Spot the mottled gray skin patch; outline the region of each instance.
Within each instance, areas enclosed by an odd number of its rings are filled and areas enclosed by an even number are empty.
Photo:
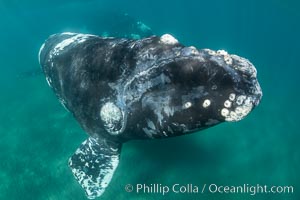
[[[87,195],[89,199],[93,199],[101,195],[104,191],[111,179],[116,168],[119,162],[120,144],[116,144],[108,143],[104,140],[100,142],[91,137],[82,143],[82,144],[76,151],[73,156],[69,160],[69,165],[72,170],[72,172],[77,180],[85,190]]]
[[[244,58],[229,54],[223,50],[217,51],[187,47],[181,44],[172,35],[155,36],[139,40],[98,37],[100,36],[71,33],[63,33],[51,36],[42,47],[39,53],[39,59],[48,83],[62,103],[74,116],[82,127],[91,137],[75,152],[70,161],[70,166],[74,175],[86,192],[89,198],[94,198],[101,195],[105,189],[117,165],[121,144],[132,139],[145,139],[164,138],[182,135],[205,129],[225,121],[238,121],[245,117],[259,104],[262,94],[257,78],[257,72],[251,62]]]

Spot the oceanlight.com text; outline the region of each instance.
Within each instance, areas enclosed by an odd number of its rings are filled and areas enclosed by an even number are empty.
[[[180,184],[176,183],[172,185],[157,184],[143,184],[137,183],[139,184],[127,184],[125,187],[125,191],[130,193],[133,192],[139,194],[143,193],[144,194],[158,194],[165,195],[169,193],[186,194],[198,194],[196,193],[202,194],[206,193],[217,194],[246,194],[250,195],[263,194],[294,194],[294,186],[283,186],[277,185],[272,186],[259,184],[251,185],[252,184],[232,185],[205,184],[200,185],[194,184]]]

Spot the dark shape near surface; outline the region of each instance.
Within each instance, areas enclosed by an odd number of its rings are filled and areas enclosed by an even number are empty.
[[[104,19],[113,18],[113,20],[109,25],[104,32],[100,33],[102,37],[113,37],[122,38],[135,39],[139,39],[147,37],[154,35],[152,29],[143,22],[134,18],[126,13],[119,13],[114,15],[108,16],[104,16]],[[94,26],[92,27],[96,27],[98,26]]]
[[[223,50],[215,51],[207,49],[198,50],[194,47],[187,47],[179,43],[173,36],[166,34],[160,37],[154,36],[138,40],[103,37],[93,35],[72,33],[63,33],[51,36],[42,46],[39,55],[40,62],[48,83],[64,107],[71,112],[81,126],[90,136],[76,151],[70,159],[69,164],[76,179],[85,190],[87,195],[91,199],[101,196],[111,179],[119,161],[119,157],[122,143],[134,139],[146,139],[165,138],[187,134],[211,127],[225,121],[233,122],[241,120],[253,110],[259,103],[262,96],[262,92],[258,83],[256,69],[247,59],[235,55],[231,55]]]

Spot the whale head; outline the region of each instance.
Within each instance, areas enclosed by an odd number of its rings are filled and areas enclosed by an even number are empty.
[[[161,74],[152,77],[152,82],[159,82],[150,90],[143,95],[140,108],[145,114],[145,119],[142,123],[143,131],[151,137],[163,137],[176,136],[201,130],[226,121],[231,122],[239,121],[248,115],[259,103],[263,94],[257,79],[257,73],[255,67],[249,60],[235,55],[231,55],[222,50],[214,51],[208,49],[198,50],[193,47],[183,47],[176,53],[176,57],[168,62],[161,66]]]

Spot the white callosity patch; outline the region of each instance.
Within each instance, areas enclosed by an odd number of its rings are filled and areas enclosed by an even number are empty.
[[[204,101],[202,105],[205,109],[206,108],[210,106],[211,102],[209,99],[208,99],[204,100]]]
[[[120,129],[119,131],[118,126],[122,124],[123,116],[122,112],[121,111],[114,103],[110,102],[109,102],[105,104],[101,107],[100,114],[101,120],[102,120],[106,130],[111,134],[114,135],[120,134]]]
[[[230,108],[232,104],[231,101],[227,100],[224,102],[224,106],[227,108]]]
[[[226,121],[238,121],[242,119],[247,115],[249,114],[253,107],[253,101],[251,97],[247,97],[243,103],[243,104],[235,108],[235,110],[230,112],[229,116],[226,117]]]
[[[192,105],[192,103],[191,102],[187,102],[183,105],[184,106],[182,107],[186,109],[191,107]]]
[[[118,148],[116,149],[106,144],[105,142],[100,144],[94,139],[90,137],[89,139],[82,143],[82,145],[78,148],[74,154],[69,160],[69,165],[72,170],[72,172],[79,183],[84,188],[89,199],[93,199],[102,195],[110,181],[116,168],[117,168],[119,161],[119,153]]]
[[[218,50],[217,53],[217,55],[223,56],[224,60],[226,64],[231,65],[232,63],[232,59],[230,55],[224,50]]]
[[[166,44],[173,45],[178,43],[178,40],[171,35],[169,34],[165,34],[161,36],[160,41],[164,44]]]
[[[242,105],[244,101],[247,97],[245,95],[241,95],[237,97],[236,101],[237,105]]]
[[[224,104],[225,108],[224,107],[221,111],[221,115],[226,118],[224,119],[227,121],[238,121],[242,119],[247,115],[249,114],[253,107],[254,99],[250,96],[247,97],[246,95],[240,95],[235,98],[235,94],[233,93],[229,95],[229,100],[226,100]],[[234,103],[238,106],[234,108],[236,109],[230,111],[229,109],[231,108],[232,103]]]
[[[229,110],[227,108],[223,108],[221,111],[221,115],[225,117],[227,117],[229,113]]]
[[[202,49],[209,54],[209,55],[214,56],[217,54],[216,51],[209,49]]]
[[[231,93],[229,96],[229,100],[232,101],[234,101],[236,96],[234,93]]]

